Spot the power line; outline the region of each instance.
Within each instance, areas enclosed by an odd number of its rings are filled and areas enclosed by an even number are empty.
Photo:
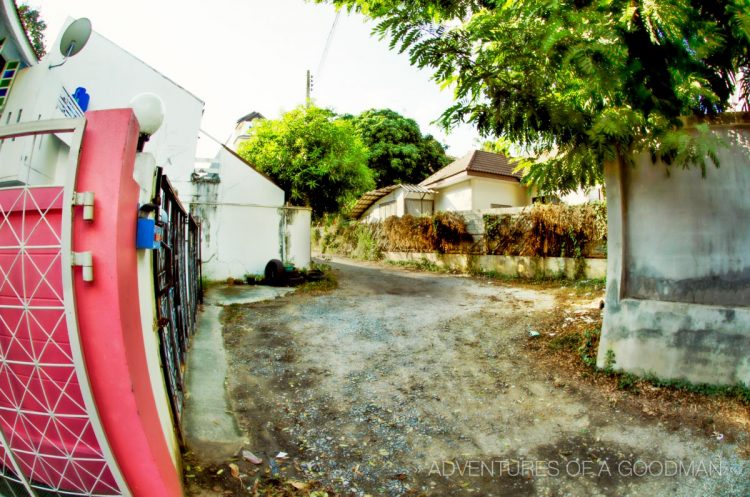
[[[334,33],[338,24],[342,10],[338,10],[329,32],[324,49],[323,51],[315,74],[320,77],[326,59],[333,39]]]

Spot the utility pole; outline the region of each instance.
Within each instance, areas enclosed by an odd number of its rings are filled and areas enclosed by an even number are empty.
[[[313,77],[310,71],[311,70],[307,70],[306,75],[306,106],[309,107],[311,103],[311,94],[313,87]]]

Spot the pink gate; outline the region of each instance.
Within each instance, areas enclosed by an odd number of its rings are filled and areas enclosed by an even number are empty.
[[[62,218],[64,188],[59,187],[0,189],[0,340],[0,426],[3,440],[1,454],[6,478],[25,487],[35,486],[85,495],[121,495],[94,432],[79,383],[66,320],[62,270]]]
[[[130,109],[88,113],[85,119],[38,122],[0,128],[0,152],[5,141],[31,135],[67,134],[68,159],[61,164],[65,185],[47,186],[23,186],[0,189],[0,495],[7,496],[133,496],[176,497],[182,494],[179,472],[169,448],[157,410],[152,383],[165,380],[149,377],[140,316],[135,230],[139,187],[132,178],[139,127]]]

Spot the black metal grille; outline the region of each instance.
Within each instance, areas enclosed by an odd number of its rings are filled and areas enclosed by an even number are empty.
[[[189,339],[195,329],[197,308],[202,299],[200,239],[200,226],[181,204],[162,168],[157,168],[156,196],[153,203],[161,208],[156,213],[157,223],[162,229],[161,247],[154,251],[153,266],[157,315],[159,331],[161,354],[165,378],[175,422],[180,432],[184,395],[184,368]]]

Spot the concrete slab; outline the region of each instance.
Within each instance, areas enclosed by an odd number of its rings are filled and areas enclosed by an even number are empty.
[[[219,305],[242,304],[274,299],[294,291],[294,288],[284,287],[275,287],[260,285],[217,285],[210,288],[206,293],[204,299],[204,303],[208,305]]]
[[[233,286],[224,285],[209,288],[204,298],[204,304],[199,314],[195,333],[188,353],[186,379],[186,396],[184,414],[184,426],[185,438],[189,448],[204,461],[219,463],[236,454],[248,442],[242,435],[230,410],[225,387],[227,371],[227,362],[220,320],[224,305],[248,303],[273,299],[291,292],[293,288],[281,288],[262,286]]]

